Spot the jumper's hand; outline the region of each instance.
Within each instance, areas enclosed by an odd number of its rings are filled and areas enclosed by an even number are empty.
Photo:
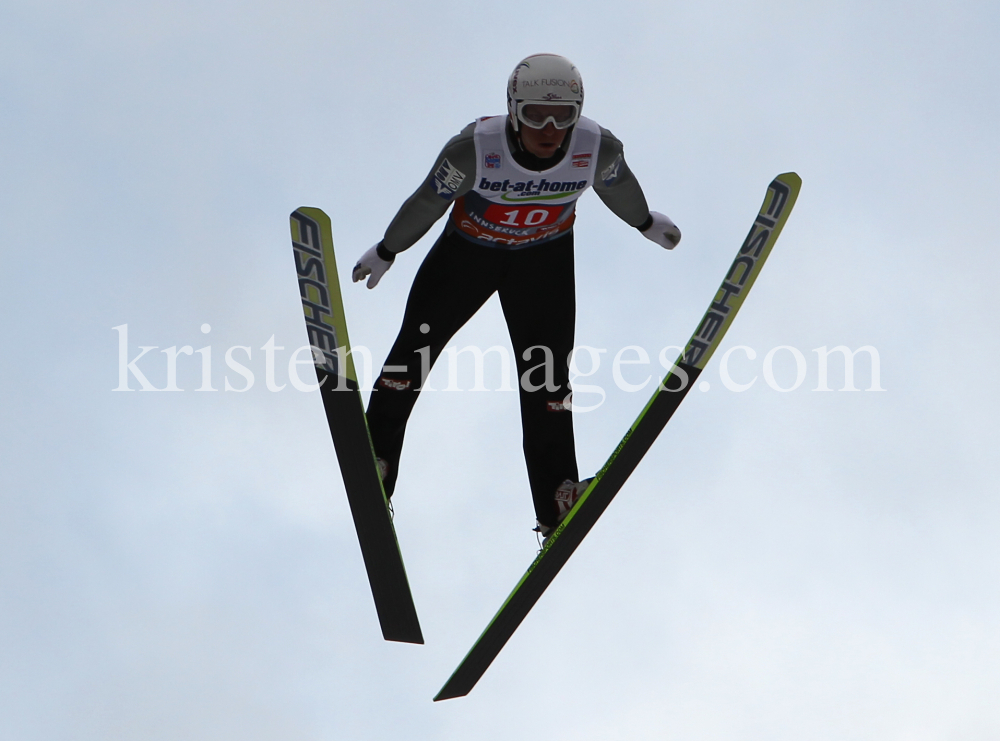
[[[357,282],[369,276],[367,287],[372,290],[391,266],[394,260],[394,256],[390,259],[384,259],[382,253],[392,255],[387,252],[381,242],[365,252],[354,267],[352,273],[352,282]]]
[[[658,212],[651,211],[652,223],[647,229],[641,232],[646,238],[669,250],[674,248],[681,241],[681,233],[678,227],[674,224],[670,218]]]

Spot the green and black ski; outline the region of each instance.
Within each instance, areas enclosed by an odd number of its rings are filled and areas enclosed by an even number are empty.
[[[795,203],[802,181],[795,173],[784,173],[773,180],[753,225],[706,313],[676,363],[608,460],[594,478],[575,506],[547,541],[541,551],[470,651],[434,699],[438,701],[468,695],[534,605],[594,525],[649,449],[716,350],[760,271]]]
[[[321,393],[383,635],[385,640],[423,644],[423,639],[386,498],[376,464],[350,347],[333,246],[330,218],[320,209],[303,207],[290,215],[291,236],[304,315]]]

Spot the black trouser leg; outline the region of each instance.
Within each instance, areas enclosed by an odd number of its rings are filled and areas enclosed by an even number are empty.
[[[550,243],[511,252],[512,263],[500,288],[499,293],[515,354],[518,371],[524,454],[537,518],[544,526],[555,526],[557,515],[554,496],[556,488],[566,479],[579,480],[575,449],[572,413],[564,404],[569,393],[568,358],[574,343],[575,313],[575,292],[573,238],[571,233]]]
[[[373,390],[367,413],[375,454],[389,463],[389,472],[383,483],[387,494],[391,497],[395,485],[406,424],[423,383],[422,372],[428,372],[447,342],[495,291],[502,276],[504,251],[473,244],[457,236],[444,234],[440,237],[427,255],[416,276],[408,298],[401,328]]]

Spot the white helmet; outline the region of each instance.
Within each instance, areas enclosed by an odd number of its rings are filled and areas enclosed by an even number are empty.
[[[581,75],[569,59],[555,54],[538,54],[527,57],[518,64],[508,80],[507,103],[512,125],[517,132],[520,124],[539,129],[551,122],[559,129],[569,128],[577,122],[582,108],[584,93]]]

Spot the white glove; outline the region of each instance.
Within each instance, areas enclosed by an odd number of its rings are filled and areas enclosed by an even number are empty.
[[[674,224],[670,218],[658,212],[651,211],[652,223],[647,229],[641,232],[646,238],[669,250],[673,249],[681,239],[681,233],[678,227]]]
[[[353,269],[352,276],[353,282],[357,282],[370,275],[366,288],[372,289],[377,285],[381,278],[393,264],[393,260],[385,260],[379,254],[380,242],[365,252],[361,257]]]

